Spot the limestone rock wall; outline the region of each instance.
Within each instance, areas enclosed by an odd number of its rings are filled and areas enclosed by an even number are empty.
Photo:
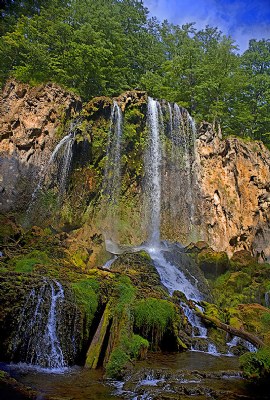
[[[63,129],[65,122],[81,109],[81,102],[77,97],[67,92],[55,84],[48,84],[37,87],[33,87],[13,81],[8,82],[0,95],[0,207],[2,211],[9,211],[21,206],[25,203],[42,168],[49,158],[55,145],[63,135]]]
[[[200,233],[204,240],[208,241],[216,250],[225,250],[230,254],[236,250],[244,249],[251,250],[255,256],[258,252],[261,258],[270,257],[270,153],[261,142],[247,141],[232,137],[222,140],[219,135],[214,132],[209,124],[204,124],[200,130],[200,135],[197,142],[198,184],[200,192],[200,197],[198,203],[198,213],[200,217]]]
[[[222,139],[220,132],[216,133],[210,124],[204,123],[199,127],[196,148],[196,158],[192,169],[194,212],[194,235],[188,238],[180,206],[185,199],[185,189],[179,198],[177,218],[171,218],[167,224],[163,223],[162,238],[174,241],[179,241],[185,244],[192,240],[206,240],[214,249],[232,254],[236,250],[246,249],[252,251],[254,255],[258,253],[262,260],[266,258],[270,259],[270,153],[261,142],[248,141],[233,137]],[[43,85],[35,88],[12,81],[5,86],[0,98],[0,212],[25,210],[42,169],[46,165],[53,150],[64,134],[64,130],[68,128],[65,123],[79,112],[82,106],[79,98],[52,84]],[[81,182],[81,177],[87,177],[91,173],[91,187],[98,187],[96,176],[102,175],[102,164],[105,153],[107,131],[109,122],[111,99],[105,98],[99,109],[100,102],[86,105],[84,111],[89,135],[90,157],[86,166],[80,165],[78,172],[80,179],[72,179],[69,194],[72,198],[71,210],[74,214],[76,202],[72,195],[79,199],[79,203],[89,205],[92,199],[99,200],[90,193],[86,184]],[[136,219],[136,224],[130,223],[131,236],[138,237],[143,240],[140,214],[136,208],[136,200],[140,195],[140,187],[143,176],[137,172],[141,167],[140,154],[137,150],[137,164],[132,164],[136,150],[131,143],[127,143],[128,151],[123,179],[127,188],[126,196],[134,200],[130,205],[130,215],[127,210],[122,211]],[[117,99],[125,113],[130,138],[136,137],[139,144],[139,137],[145,125],[144,115],[146,108],[146,94],[142,92],[128,92]],[[88,222],[95,232],[100,222],[92,218]],[[140,113],[129,112],[128,105],[139,106]],[[164,182],[169,179],[164,171]],[[84,188],[81,194],[79,187]],[[133,178],[133,186],[129,184]],[[138,232],[137,236],[133,232]]]

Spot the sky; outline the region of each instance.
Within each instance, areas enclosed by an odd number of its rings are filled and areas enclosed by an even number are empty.
[[[218,27],[224,34],[229,35],[235,40],[239,47],[239,50],[242,54],[248,47],[249,39],[270,39],[270,0],[177,0],[144,0],[144,4],[148,9],[151,16],[156,16],[160,22],[166,19],[172,23],[180,25],[190,22],[196,22],[195,28],[200,29],[204,28],[207,24],[213,27]]]

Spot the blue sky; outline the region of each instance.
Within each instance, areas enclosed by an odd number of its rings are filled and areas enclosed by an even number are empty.
[[[241,52],[245,51],[248,47],[249,40],[253,38],[258,39],[270,39],[270,0],[229,0],[225,1],[219,0],[144,0],[144,4],[149,10],[151,16],[155,16],[162,22],[165,18],[170,22],[180,25],[189,22],[196,22],[197,29],[203,28],[208,24],[214,27],[218,27],[223,33],[231,36],[239,46]]]

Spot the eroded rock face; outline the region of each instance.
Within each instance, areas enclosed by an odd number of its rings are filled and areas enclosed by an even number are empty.
[[[0,96],[0,208],[4,211],[9,211],[19,206],[22,207],[36,180],[42,168],[49,158],[55,145],[59,140],[63,134],[63,128],[66,121],[73,116],[81,108],[81,104],[78,98],[65,91],[55,84],[42,85],[38,87],[30,87],[29,85],[21,84],[15,81],[11,81],[7,83]]]
[[[224,250],[230,254],[237,250],[245,249],[252,251],[255,256],[258,252],[261,257],[270,257],[270,153],[261,142],[245,141],[235,138],[228,138],[223,140],[214,132],[209,124],[204,124],[200,130],[200,135],[197,141],[198,185],[200,189],[199,209],[200,219],[200,231],[202,238],[208,242],[216,250]]]
[[[161,239],[180,242],[187,244],[191,241],[206,240],[215,251],[225,251],[230,255],[236,251],[247,250],[263,259],[270,259],[270,153],[261,142],[245,141],[238,138],[228,138],[222,140],[220,129],[217,134],[209,123],[202,123],[199,128],[196,142],[195,161],[190,158],[192,164],[188,174],[182,173],[181,165],[175,168],[175,163],[165,163],[162,167],[162,194],[166,199],[163,205],[161,219]],[[44,165],[48,162],[54,148],[64,135],[65,121],[74,116],[81,107],[80,100],[52,83],[35,88],[15,82],[8,82],[0,98],[0,208],[3,213],[12,210],[25,211]],[[75,165],[68,194],[70,197],[70,211],[78,210],[77,221],[94,198],[99,206],[99,195],[102,185],[105,152],[110,121],[112,99],[105,97],[91,100],[84,108],[82,119],[85,126],[85,137],[78,139],[75,146]],[[127,201],[123,205],[122,213],[126,218],[128,229],[128,234],[124,234],[124,240],[128,235],[130,244],[141,244],[145,230],[142,226],[142,213],[140,208],[143,176],[143,158],[145,119],[147,97],[146,92],[135,92],[124,93],[116,99],[125,113],[126,128],[129,138],[125,150],[125,162],[122,179],[127,190],[125,194]],[[190,180],[194,183],[194,187],[187,197],[183,179]],[[192,221],[185,220],[184,211],[192,197],[192,205],[189,216]],[[87,162],[81,163],[83,143],[87,145]],[[99,223],[94,217],[90,219],[94,232]],[[173,213],[168,212],[167,202],[173,200]],[[187,231],[192,224],[194,235]],[[131,106],[138,110],[137,114],[130,110]],[[135,222],[130,224],[130,214]],[[176,185],[176,192],[171,189]],[[170,168],[174,171],[168,174]]]

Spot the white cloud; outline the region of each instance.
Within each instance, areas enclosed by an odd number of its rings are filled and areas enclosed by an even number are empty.
[[[232,37],[240,47],[240,51],[244,51],[247,49],[249,40],[253,38],[258,39],[270,37],[270,7],[269,0],[255,0],[251,1],[243,0],[230,0],[226,1],[212,0],[145,0],[144,3],[149,10],[151,15],[156,17],[160,20],[168,19],[168,21],[180,25],[189,22],[196,22],[197,29],[203,29],[207,24],[214,27],[218,27],[223,33]],[[264,18],[268,17],[268,23]]]

